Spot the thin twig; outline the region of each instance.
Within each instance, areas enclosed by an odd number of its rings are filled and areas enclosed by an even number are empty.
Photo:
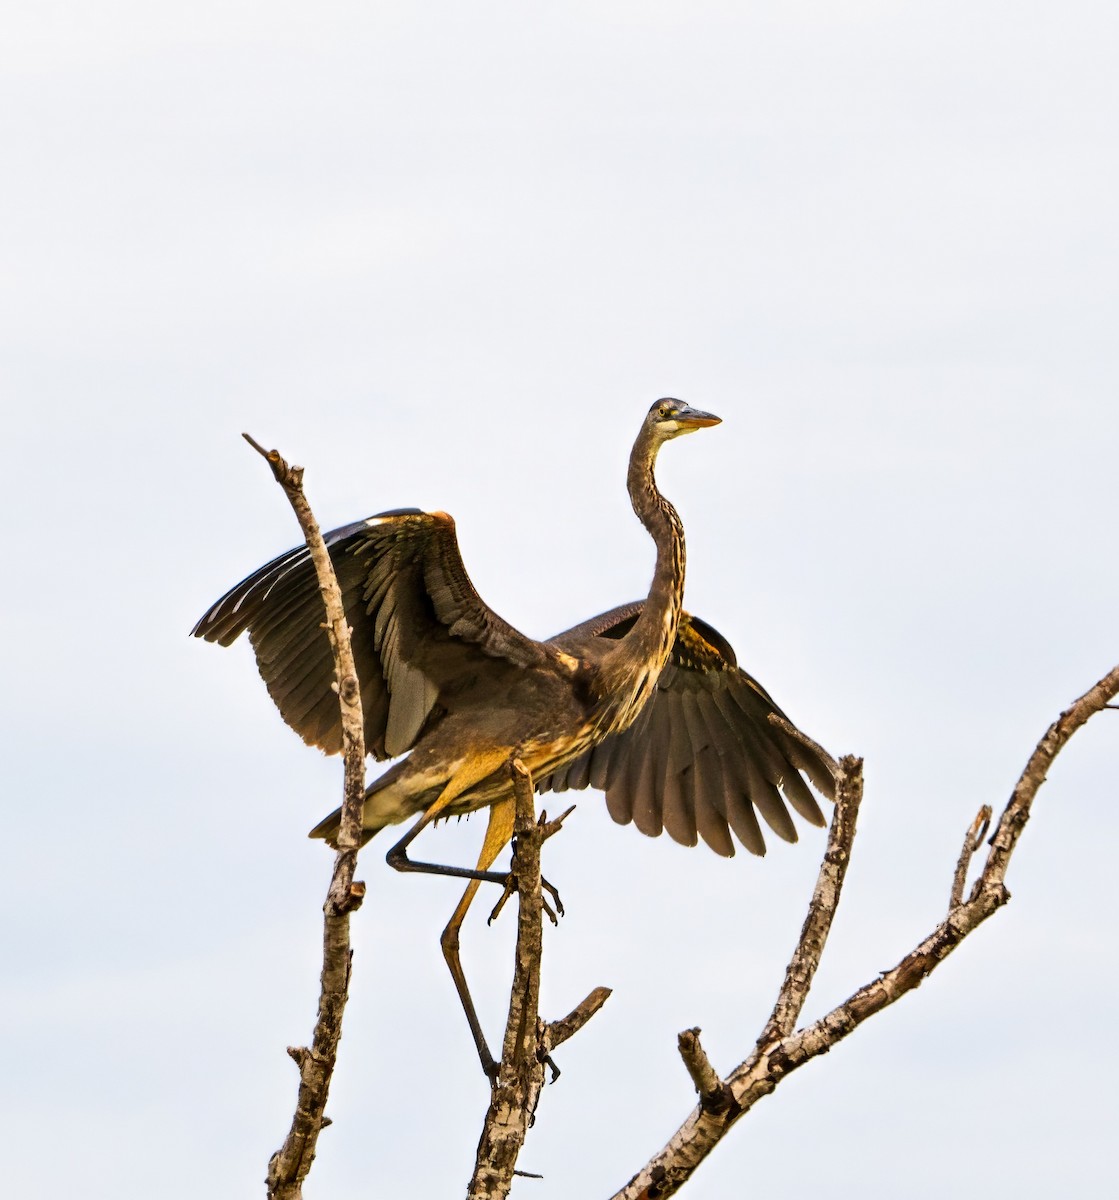
[[[698,1106],[665,1146],[611,1200],[662,1200],[675,1194],[733,1125],[763,1097],[772,1093],[788,1074],[827,1051],[870,1018],[914,989],[976,928],[1010,899],[1004,883],[1006,869],[1031,810],[1033,801],[1055,758],[1082,725],[1119,694],[1119,666],[1070,706],[1047,731],[1034,750],[1000,818],[985,865],[967,901],[954,907],[945,920],[902,960],[808,1027],[767,1044],[763,1036],[754,1052],[725,1079],[735,1103],[722,1113]],[[804,943],[811,921],[807,921],[793,961],[808,949]],[[767,1029],[779,1018],[777,1008]]]
[[[302,489],[303,468],[289,465],[276,450],[267,451],[246,433],[243,437],[266,459],[294,509],[314,564],[325,611],[325,627],[333,654],[342,725],[345,780],[338,850],[324,908],[323,963],[318,1011],[311,1048],[288,1048],[301,1076],[296,1107],[289,1133],[269,1164],[267,1183],[270,1200],[298,1200],[315,1155],[319,1132],[329,1123],[324,1112],[336,1059],[352,964],[348,915],[361,905],[366,885],[354,879],[362,826],[365,780],[364,726],[359,685],[342,598],[327,547]]]
[[[597,987],[564,1018],[548,1024],[546,1032],[546,1049],[549,1051],[571,1038],[598,1012],[612,993],[611,989],[604,987]]]
[[[966,834],[957,864],[950,895],[949,912],[962,902],[967,872],[972,858],[979,849],[989,829],[992,816],[992,808],[988,805],[983,805]]]

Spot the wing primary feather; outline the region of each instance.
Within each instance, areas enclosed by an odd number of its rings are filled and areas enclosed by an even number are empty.
[[[694,771],[695,779],[695,806],[698,832],[712,850],[724,857],[734,857],[735,851],[724,809],[722,773],[717,754],[711,747],[705,747],[697,757]]]
[[[692,755],[687,729],[677,693],[665,690],[657,693],[654,701],[664,712],[667,739],[666,756],[663,773],[663,791],[662,814],[665,829],[676,843],[688,846],[696,845],[698,837],[694,796],[685,783],[684,774],[691,767]]]
[[[629,823],[635,819],[635,808],[638,798],[638,777],[641,765],[641,757],[631,736],[632,730],[617,736],[617,744],[612,754],[607,780],[606,793],[607,806],[612,818],[620,823]]]
[[[664,781],[663,808],[663,819],[664,827],[674,841],[684,846],[696,846],[698,838],[694,799],[685,787],[683,778],[676,774],[668,774]]]
[[[649,705],[649,738],[653,755],[651,776],[658,830],[663,829],[663,809],[664,793],[670,747],[670,728],[669,714],[663,706]]]
[[[610,752],[606,767],[603,788],[608,792],[616,786],[623,778],[628,768],[628,763],[632,742],[626,733],[613,735],[609,740],[610,744]]]
[[[585,790],[589,783],[589,777],[591,753],[588,751],[576,758],[568,767],[566,787],[572,790]]]
[[[623,825],[629,824],[633,819],[632,794],[629,790],[614,786],[608,788],[605,793],[607,808],[610,816],[617,823]]]
[[[617,741],[617,737],[610,737],[592,749],[588,777],[590,786],[596,790],[605,792],[607,783],[610,760]]]
[[[670,774],[679,775],[688,767],[694,757],[695,751],[689,733],[688,725],[684,715],[682,697],[677,693],[660,693],[656,699],[656,704],[665,706],[668,717],[669,746],[667,770]]]
[[[792,843],[798,841],[798,834],[779,793],[776,786],[764,777],[753,759],[746,759],[744,763],[749,779],[748,797],[753,806],[761,815],[770,829],[785,841]]]
[[[689,737],[693,750],[692,767],[681,780],[684,787],[690,784],[698,833],[712,850],[725,857],[731,857],[735,853],[726,818],[723,796],[723,778],[718,756],[710,746],[692,695],[687,693],[681,697],[681,710],[688,728]]]
[[[774,728],[775,739],[781,746],[788,761],[795,767],[805,772],[812,783],[827,800],[835,801],[835,781],[831,771],[824,761],[807,746],[795,738],[787,734],[779,727]]]
[[[767,848],[753,807],[759,800],[758,791],[770,786],[753,772],[748,750],[739,737],[739,731],[728,721],[719,703],[722,693],[720,688],[713,694],[704,692],[698,695],[697,700],[711,737],[713,747],[719,756],[724,775],[726,816],[734,832],[745,848],[755,855],[764,856]],[[762,802],[768,802],[770,797],[763,792]]]
[[[772,741],[768,722],[759,727],[753,711],[755,701],[760,704],[760,698],[742,703],[744,694],[740,689],[730,688],[718,692],[714,701],[722,710],[728,722],[738,730],[742,748],[742,760],[749,774],[750,798],[771,829],[786,842],[797,842],[798,834],[778,789],[788,775],[795,774],[795,770],[782,756]],[[746,715],[747,721],[736,720],[736,710]]]
[[[663,828],[662,808],[663,792],[663,760],[665,748],[655,705],[647,704],[634,728],[629,732],[634,741],[630,749],[631,763],[631,784],[634,795],[632,804],[635,824],[642,833],[652,837],[659,836]]]
[[[826,819],[814,797],[797,770],[791,767],[782,780],[782,790],[787,800],[799,814],[815,826],[822,827],[826,825]]]

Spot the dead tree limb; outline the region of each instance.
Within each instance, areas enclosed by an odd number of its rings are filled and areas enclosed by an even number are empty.
[[[800,938],[787,968],[785,978],[772,1012],[757,1044],[766,1045],[792,1032],[807,999],[840,900],[856,829],[857,816],[863,793],[862,760],[848,756],[838,765],[836,802],[827,845]]]
[[[667,1143],[611,1200],[659,1200],[674,1195],[735,1123],[763,1097],[773,1092],[785,1076],[834,1046],[872,1016],[917,987],[960,942],[1010,899],[1004,881],[1009,862],[1029,818],[1034,799],[1056,757],[1079,728],[1119,694],[1119,670],[1117,666],[1061,714],[1037,744],[998,822],[985,863],[966,901],[962,901],[963,883],[984,814],[970,828],[953,880],[952,906],[946,918],[903,959],[810,1026],[793,1032],[818,963],[839,896],[846,860],[838,855],[844,844],[849,854],[858,802],[860,760],[842,759],[839,791],[826,854],[806,920],[775,1007],[753,1053],[721,1082],[729,1101],[724,1106],[701,1102]],[[714,1087],[708,1078],[705,1090],[711,1095]]]
[[[603,1004],[610,993],[604,988],[595,989],[569,1016],[551,1026],[538,1016],[544,911],[556,921],[543,896],[540,861],[542,844],[559,830],[572,808],[550,823],[544,811],[536,821],[531,775],[517,758],[510,762],[516,805],[515,837],[510,888],[515,880],[519,909],[514,975],[501,1060],[479,1142],[474,1173],[468,1191],[468,1200],[503,1200],[508,1195],[524,1139],[533,1122],[548,1064],[555,1079],[559,1074],[550,1058],[550,1049],[575,1034]]]
[[[694,1028],[681,1032],[678,1036],[678,1050],[699,1096],[700,1109],[706,1112],[721,1112],[734,1103],[733,1098],[710,1061],[700,1041],[700,1028]]]
[[[361,905],[366,885],[354,879],[362,826],[365,783],[364,725],[359,685],[342,598],[328,550],[302,489],[303,468],[289,465],[276,450],[266,451],[246,433],[243,437],[266,459],[294,509],[313,561],[324,603],[325,627],[333,655],[343,734],[344,792],[337,854],[324,908],[323,961],[318,1012],[311,1047],[289,1047],[288,1052],[299,1068],[300,1081],[294,1119],[282,1147],[270,1158],[267,1179],[269,1200],[298,1200],[315,1155],[318,1135],[326,1123],[324,1112],[337,1055],[343,1014],[348,995],[352,956],[348,916]]]
[[[993,813],[991,806],[983,804],[965,837],[954,875],[949,904],[949,912],[962,902],[968,868],[974,855],[978,852],[988,832]]]

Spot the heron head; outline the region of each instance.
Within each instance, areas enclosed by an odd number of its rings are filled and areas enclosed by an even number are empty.
[[[713,414],[696,409],[682,401],[674,398],[661,398],[653,404],[646,419],[647,426],[658,442],[665,441],[707,427],[721,423],[721,419]]]

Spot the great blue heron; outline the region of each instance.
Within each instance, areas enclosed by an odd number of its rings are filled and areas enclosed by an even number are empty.
[[[765,853],[756,810],[779,836],[792,842],[797,835],[783,798],[810,823],[824,825],[823,816],[800,770],[830,799],[835,789],[826,756],[768,718],[783,715],[763,687],[738,668],[732,648],[712,627],[682,611],[686,547],[678,513],[656,488],[653,467],[661,445],[677,436],[719,423],[719,418],[667,397],[652,404],[631,452],[627,483],[634,510],[656,542],[656,566],[649,595],[540,643],[521,634],[484,604],[467,577],[450,515],[405,508],[380,514],[326,534],[349,622],[364,711],[366,750],[380,760],[412,752],[380,776],[365,792],[365,837],[421,813],[419,821],[387,854],[393,868],[467,877],[471,881],[442,935],[442,946],[487,1075],[495,1070],[460,964],[459,929],[480,881],[504,882],[507,876],[488,870],[513,833],[514,805],[507,763],[515,753],[529,770],[538,791],[602,788],[612,817],[655,836],[664,828],[678,842],[694,846],[699,836],[720,855],[734,855],[730,830],[751,853]],[[341,750],[341,723],[319,589],[307,549],[301,546],[276,559],[233,588],[202,617],[192,633],[227,646],[247,630],[268,690],[286,722],[308,742],[331,754]],[[474,870],[411,861],[406,847],[431,820],[486,807],[491,811],[484,842]],[[337,811],[310,832],[330,840],[339,827]]]

